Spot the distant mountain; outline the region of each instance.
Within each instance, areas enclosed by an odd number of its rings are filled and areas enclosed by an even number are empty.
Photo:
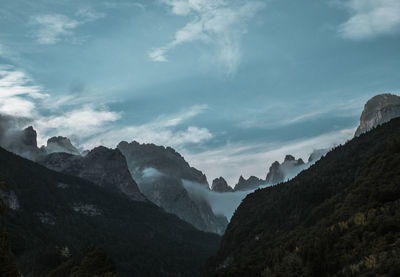
[[[229,186],[226,181],[223,177],[219,177],[219,178],[214,179],[212,183],[211,190],[217,192],[233,192],[233,191],[232,187]]]
[[[157,146],[153,144],[140,144],[134,141],[130,143],[123,141],[117,147],[126,158],[130,172],[137,182],[142,193],[151,201],[164,209],[168,212],[175,214],[182,219],[190,223],[200,230],[221,234],[223,234],[228,223],[226,217],[214,214],[207,200],[199,198],[191,197],[184,186],[184,182],[200,186],[208,190],[209,186],[205,175],[200,171],[190,166],[179,153],[169,147]]]
[[[296,160],[292,155],[286,155],[283,163],[281,164],[277,161],[272,164],[266,177],[265,183],[270,184],[276,184],[282,182],[287,178],[289,177],[293,177],[299,172],[303,169],[305,164],[303,160],[301,159]]]
[[[145,201],[145,198],[140,191],[136,183],[130,174],[125,158],[117,148],[115,150],[100,146],[92,150],[85,156],[76,155],[60,152],[62,153],[54,153],[41,157],[38,162],[48,168],[56,171],[82,178],[106,188],[113,189],[116,191],[121,192],[132,200],[139,201]]]
[[[199,231],[189,224],[170,214],[148,201],[133,201],[109,185],[109,175],[121,156],[118,150],[112,151],[101,148],[92,151],[87,162],[66,153],[67,161],[72,158],[71,171],[76,158],[79,166],[75,169],[77,173],[82,173],[85,177],[94,172],[106,170],[102,163],[108,162],[111,169],[95,180],[98,184],[51,170],[0,148],[0,162],[1,176],[5,183],[5,189],[0,190],[0,198],[6,202],[9,211],[1,218],[2,225],[8,231],[12,253],[16,260],[18,268],[24,276],[95,276],[112,276],[115,263],[117,276],[197,276],[207,257],[215,251],[219,243],[219,236]],[[93,167],[85,167],[86,163],[98,160]],[[111,274],[103,275],[106,271]]]
[[[34,160],[44,152],[37,147],[37,132],[32,128],[34,127],[30,126],[22,130],[13,129],[9,128],[5,129],[0,129],[0,146],[5,148],[19,155],[29,159]]]
[[[394,118],[400,117],[400,97],[396,95],[390,94],[381,94],[373,97],[365,104],[360,120],[360,124],[356,131],[355,136],[359,136],[360,134],[370,130],[375,127],[379,125],[389,121]]]
[[[47,145],[48,146],[44,147],[46,153],[50,154],[53,153],[62,152],[77,155],[81,154],[80,153],[80,152],[71,142],[67,137],[57,136],[59,137],[53,137],[48,139],[47,141]]]
[[[290,181],[256,191],[246,197],[236,211],[229,224],[218,252],[209,262],[205,276],[400,276],[400,118],[396,118],[385,124],[355,138],[344,145],[335,148],[319,161]]]
[[[252,176],[247,179],[243,178],[243,176],[240,176],[237,184],[235,185],[234,190],[237,191],[251,190],[256,188],[266,183],[265,180],[260,179],[254,176]]]
[[[297,159],[291,155],[286,155],[282,164],[276,161],[271,165],[269,169],[265,180],[259,178],[254,176],[251,176],[247,179],[240,175],[238,182],[234,187],[234,191],[248,191],[256,189],[263,185],[274,185],[282,182],[290,178],[294,177],[300,172],[318,160],[328,152],[328,149],[316,149],[310,154],[307,164],[301,158]],[[214,181],[222,188],[217,192],[230,192],[229,187],[225,189],[223,182],[219,179],[214,180]]]

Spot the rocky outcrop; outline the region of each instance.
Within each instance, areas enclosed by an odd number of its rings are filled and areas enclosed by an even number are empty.
[[[286,179],[292,177],[293,177],[305,167],[305,163],[304,162],[301,158],[297,160],[291,155],[286,155],[286,156],[283,163],[281,164],[277,161],[274,162],[269,169],[269,171],[266,177],[266,181],[264,181],[268,184],[276,184],[282,182]]]
[[[117,147],[125,157],[127,161],[129,169],[133,177],[137,182],[142,193],[151,201],[161,207],[168,212],[176,215],[180,218],[190,223],[200,230],[221,234],[223,234],[228,223],[226,217],[214,214],[208,202],[200,197],[191,197],[185,188],[183,182],[188,182],[203,189],[209,190],[208,182],[205,175],[200,171],[190,166],[179,153],[169,147],[157,146],[153,144],[140,144],[134,141],[130,143],[122,142]]]
[[[45,148],[46,153],[50,154],[52,153],[63,152],[78,155],[80,154],[80,152],[71,142],[67,137],[57,136],[58,137],[53,137],[48,139],[47,141],[47,145]]]
[[[214,179],[212,183],[211,190],[217,192],[231,192],[233,191],[232,187],[229,186],[226,181],[223,177],[219,177],[219,178]]]
[[[42,154],[44,154],[42,150],[37,147],[37,134],[33,127],[30,126],[22,130],[16,131],[12,131],[14,132],[8,134],[8,136],[3,145],[6,149],[19,155],[29,159],[34,160],[38,159]]]
[[[130,143],[123,141],[118,144],[117,148],[122,152],[127,159],[128,165],[131,170],[133,170],[133,175],[136,171],[140,172],[147,168],[153,168],[162,172],[167,175],[195,182],[205,187],[209,187],[205,174],[195,168],[190,166],[180,154],[170,147],[159,146],[152,144],[140,144],[135,141]]]
[[[53,153],[43,157],[38,162],[50,169],[60,172],[76,176],[92,182],[102,187],[108,188],[119,191],[127,196],[132,200],[137,201],[145,201],[146,199],[139,190],[128,169],[126,161],[124,157],[119,150],[115,150],[100,146],[89,152],[85,157],[61,152],[57,153]]]
[[[355,136],[359,136],[361,134],[366,132],[379,125],[389,121],[394,118],[400,117],[400,97],[396,95],[390,94],[382,94],[372,97],[365,105],[360,120],[360,124],[356,131]]]
[[[252,176],[247,179],[243,178],[243,176],[240,176],[237,184],[235,185],[234,190],[236,191],[240,191],[251,190],[256,188],[264,184],[265,182],[265,181],[254,176]]]

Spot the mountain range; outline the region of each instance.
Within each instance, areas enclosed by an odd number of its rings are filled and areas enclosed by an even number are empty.
[[[289,181],[270,187],[257,190],[246,197],[236,211],[224,235],[219,251],[208,263],[205,275],[210,276],[399,276],[400,272],[400,166],[400,118],[396,118],[357,137],[342,146],[336,147],[313,165]]]
[[[59,136],[48,138],[46,146],[38,147],[36,132],[26,119],[0,116],[0,213],[7,211],[1,218],[0,239],[0,274],[11,276],[154,276],[196,276],[201,274],[210,276],[400,276],[399,204],[400,120],[399,96],[383,94],[374,97],[366,103],[354,138],[342,146],[336,146],[331,149],[315,149],[306,161],[288,154],[281,163],[277,161],[270,166],[264,179],[252,176],[247,179],[241,176],[233,189],[222,177],[212,180],[211,189],[204,173],[190,166],[180,154],[170,147],[121,141],[115,149],[100,146],[83,152],[67,138]],[[230,196],[242,197],[250,192],[237,209],[229,224],[226,217],[215,212],[213,204],[205,195],[212,194],[215,200],[228,201]]]
[[[220,239],[217,235],[202,232],[175,216],[166,212],[141,196],[135,199],[115,186],[100,178],[105,183],[97,183],[48,169],[36,163],[13,154],[1,148],[0,153],[1,176],[5,183],[5,187],[2,191],[2,198],[8,207],[7,213],[2,218],[2,223],[8,232],[12,251],[19,269],[26,276],[65,276],[60,273],[70,257],[77,258],[92,245],[103,249],[109,254],[116,266],[118,276],[194,276],[198,274],[206,258],[215,251]],[[91,173],[90,168],[77,168],[84,178],[86,172]]]

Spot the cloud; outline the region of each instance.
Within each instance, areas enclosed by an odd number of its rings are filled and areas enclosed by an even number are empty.
[[[196,105],[171,115],[162,115],[157,117],[152,121],[139,125],[130,125],[122,127],[113,124],[121,119],[121,114],[110,110],[105,106],[89,104],[90,98],[81,97],[75,100],[74,95],[57,97],[51,97],[43,91],[41,86],[34,85],[32,80],[22,71],[18,70],[11,66],[0,65],[0,114],[5,115],[29,118],[31,123],[38,130],[38,145],[45,143],[48,137],[56,135],[61,135],[73,138],[78,141],[83,141],[85,146],[90,148],[101,144],[112,147],[122,140],[131,140],[135,139],[141,142],[151,142],[164,145],[181,146],[191,143],[199,143],[212,138],[212,134],[205,128],[190,125],[183,128],[182,124],[191,118],[204,112],[208,107],[204,105]]]
[[[252,175],[265,179],[269,166],[278,159],[281,163],[286,154],[291,154],[297,158],[303,158],[303,160],[307,160],[312,151],[316,149],[330,148],[334,145],[338,145],[352,138],[355,130],[355,129],[346,129],[321,135],[320,136],[294,141],[285,144],[267,143],[256,144],[234,143],[230,143],[218,148],[213,149],[198,153],[192,153],[188,151],[183,151],[182,153],[187,161],[193,166],[207,173],[207,177],[211,180],[218,177],[223,176],[232,187],[236,182],[241,174],[246,178]]]
[[[41,44],[54,44],[58,42],[62,36],[70,36],[74,33],[71,31],[81,24],[77,20],[71,19],[69,17],[59,14],[49,14],[47,15],[42,15],[33,17],[32,20],[33,24],[38,25],[39,29],[36,34],[37,42]]]
[[[238,121],[238,127],[245,128],[268,129],[293,125],[309,121],[321,120],[325,116],[329,116],[333,114],[338,117],[354,116],[359,114],[363,107],[367,99],[354,98],[345,101],[328,103],[325,101],[315,101],[304,103],[300,102],[293,105],[276,101],[272,104],[257,108],[250,109],[244,112],[245,116],[242,116]]]
[[[163,0],[162,2],[169,7],[174,15],[188,17],[192,19],[182,28],[176,31],[174,39],[170,42],[163,46],[152,49],[149,53],[150,59],[156,62],[167,62],[167,54],[175,48],[183,44],[196,41],[200,41],[214,47],[217,52],[216,57],[219,62],[223,64],[228,73],[233,73],[238,65],[240,60],[240,38],[246,31],[246,23],[260,10],[265,7],[265,3],[258,1],[243,1],[237,0],[233,1],[217,0]]]
[[[43,89],[39,86],[34,85],[33,82],[24,72],[17,70],[13,66],[0,65],[0,113],[8,115],[23,117],[30,117],[33,115],[35,108],[35,99],[45,99],[48,95],[42,92]]]
[[[351,16],[347,21],[340,25],[339,30],[340,35],[345,38],[358,40],[372,38],[379,36],[392,34],[400,32],[400,1],[396,0],[350,0],[343,4],[345,8],[350,12]]]
[[[114,128],[105,132],[86,142],[85,145],[88,149],[98,145],[104,145],[110,147],[115,147],[117,143],[123,140],[130,141],[135,140],[142,143],[152,143],[180,148],[191,143],[201,143],[212,138],[213,136],[208,129],[195,126],[189,126],[185,128],[177,128],[191,118],[203,112],[208,107],[204,105],[197,106],[193,106],[190,108],[172,115],[165,115],[157,117],[155,120],[141,125],[133,125],[120,128]]]
[[[72,110],[57,116],[51,116],[41,117],[36,120],[35,125],[42,133],[47,134],[52,133],[53,135],[76,136],[83,139],[96,134],[102,132],[106,129],[108,123],[114,122],[120,119],[120,114],[115,112],[109,111],[105,108],[96,108],[90,105],[85,106]]]
[[[81,19],[80,22],[83,23],[94,21],[105,17],[105,14],[103,13],[98,12],[94,10],[90,7],[83,7],[85,8],[81,8],[74,14]]]
[[[33,16],[31,19],[31,23],[36,26],[38,26],[38,29],[35,35],[38,43],[48,45],[54,44],[61,40],[62,37],[68,37],[73,35],[75,33],[73,31],[79,26],[89,22],[94,21],[101,18],[105,16],[103,13],[99,13],[93,10],[89,7],[85,7],[80,9],[75,13],[76,19],[71,18],[61,14],[48,14]]]

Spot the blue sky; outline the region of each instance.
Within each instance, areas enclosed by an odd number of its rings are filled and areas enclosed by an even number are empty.
[[[53,1],[1,0],[0,5],[0,113],[29,117],[39,133],[39,142],[43,144],[50,135],[67,135],[83,148],[90,148],[102,143],[113,148],[121,140],[134,140],[172,146],[182,153],[192,164],[205,172],[209,180],[222,175],[233,185],[240,175],[265,177],[269,165],[275,160],[282,160],[285,154],[290,153],[306,159],[313,149],[341,143],[352,137],[364,104],[372,95],[385,92],[398,93],[400,86],[400,2],[396,0],[246,0],[148,0],[144,1],[114,0],[87,0]]]

